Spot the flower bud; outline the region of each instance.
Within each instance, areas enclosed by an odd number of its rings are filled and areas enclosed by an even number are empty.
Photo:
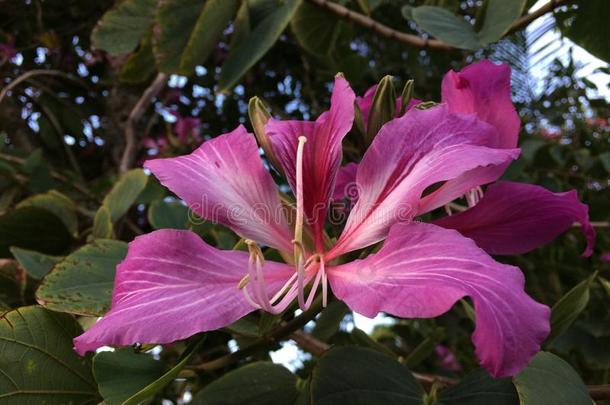
[[[415,80],[411,79],[406,82],[404,87],[403,88],[400,98],[400,113],[397,115],[403,115],[405,111],[407,106],[411,100],[412,98],[414,86],[414,81]]]
[[[396,106],[396,96],[392,76],[387,75],[380,81],[375,92],[368,118],[368,126],[365,139],[366,143],[370,144],[381,127],[387,122],[394,118]]]
[[[249,100],[248,111],[250,121],[259,144],[262,148],[269,162],[279,173],[283,174],[282,168],[274,154],[272,149],[271,142],[266,133],[264,128],[271,115],[263,102],[257,97],[253,97]]]

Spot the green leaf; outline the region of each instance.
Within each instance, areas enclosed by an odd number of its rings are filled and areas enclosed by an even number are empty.
[[[239,0],[207,0],[190,36],[187,43],[181,58],[180,65],[180,70],[184,72],[189,72],[193,71],[196,65],[204,63],[212,53],[221,37],[224,30],[235,15],[239,4]]]
[[[98,23],[92,33],[91,40],[95,48],[103,49],[113,55],[117,55],[133,51],[139,43],[140,39],[149,29],[153,21],[157,0],[126,0],[121,2],[117,6],[106,13]]]
[[[296,386],[296,378],[292,373],[282,366],[267,362],[256,362],[239,368],[226,374],[205,387],[193,397],[192,405],[222,405],[226,404],[279,405],[285,405],[293,403],[298,394]]]
[[[291,21],[291,28],[299,44],[307,51],[315,55],[327,56],[331,54],[335,48],[336,43],[344,24],[333,14],[317,6],[307,3],[303,3],[299,7]]]
[[[479,369],[469,374],[456,385],[441,391],[436,405],[486,405],[490,404],[497,405],[513,405],[518,404],[518,397],[514,386],[510,378],[505,378],[493,379],[484,369]]]
[[[225,29],[236,12],[238,4],[238,0],[208,0],[204,3],[200,0],[167,0],[160,4],[157,15],[157,26],[154,39],[154,50],[161,72],[188,74],[192,73],[196,65],[204,63],[214,50]]]
[[[143,38],[137,51],[131,54],[121,68],[119,79],[122,82],[132,84],[136,84],[144,82],[150,79],[156,71],[156,63],[152,47],[152,32],[148,32]]]
[[[46,209],[57,216],[64,224],[70,233],[75,237],[78,235],[78,225],[76,213],[76,207],[73,201],[63,194],[55,190],[52,190],[46,193],[34,195],[21,201],[16,207],[18,208],[25,207],[37,207]]]
[[[63,259],[62,257],[52,256],[47,255],[31,250],[15,247],[11,247],[10,250],[14,257],[28,274],[32,278],[39,279],[43,278],[57,263]]]
[[[514,21],[521,16],[526,0],[486,0],[485,15],[483,25],[477,35],[481,44],[484,45],[498,41],[508,30]]]
[[[22,207],[8,213],[0,217],[0,257],[12,257],[9,248],[14,246],[21,248],[35,250],[42,253],[54,255],[63,253],[72,242],[72,237],[62,221],[56,216],[48,210],[37,207]]]
[[[178,201],[166,202],[162,200],[158,200],[151,204],[148,210],[148,220],[152,227],[156,229],[170,228],[175,229],[187,229],[189,222],[189,211],[188,207]]]
[[[114,223],[126,213],[144,189],[146,185],[148,177],[142,169],[134,169],[125,173],[114,186],[104,199],[102,206],[108,209],[112,223]]]
[[[312,373],[311,386],[312,403],[319,405],[352,404],[372,404],[399,405],[422,404],[425,392],[408,369],[393,359],[383,354],[373,350],[354,346],[345,346],[331,349],[320,358]]]
[[[95,215],[94,220],[92,231],[92,237],[97,238],[103,239],[112,238],[113,234],[113,226],[109,209],[107,207],[101,206],[98,210]]]
[[[155,360],[151,355],[144,353],[135,353],[132,348],[117,349],[113,352],[101,352],[95,355],[93,359],[93,371],[100,393],[104,399],[106,405],[120,405],[133,395],[161,377],[164,373],[164,366],[163,362]]]
[[[414,349],[410,351],[408,355],[405,359],[403,363],[408,367],[412,368],[417,366],[424,360],[430,356],[434,351],[439,341],[443,337],[444,333],[442,328],[438,328],[417,345]]]
[[[234,86],[243,75],[249,69],[273,46],[292,18],[300,4],[302,0],[286,0],[282,2],[276,1],[276,7],[266,10],[264,17],[260,18],[260,22],[256,26],[252,26],[250,31],[247,34],[243,32],[239,35],[243,38],[231,48],[228,56],[222,67],[219,82],[219,91],[225,91]],[[257,19],[250,17],[250,22]]]
[[[513,378],[520,400],[521,405],[591,405],[592,401],[584,384],[579,376],[569,364],[557,356],[548,352],[539,352],[532,360],[526,368]]]
[[[430,6],[420,6],[412,9],[411,14],[416,23],[426,32],[448,44],[458,48],[474,50],[478,49],[481,45],[479,41],[472,25],[462,18],[443,8]]]
[[[29,306],[10,311],[0,319],[0,340],[2,349],[0,357],[0,403],[8,405],[39,404],[54,405],[77,404],[96,404],[100,402],[96,385],[91,372],[90,357],[80,357],[74,352],[72,339],[82,333],[80,326],[71,316],[52,312],[36,306]]]
[[[361,346],[370,348],[385,354],[392,357],[396,357],[395,353],[386,346],[378,342],[370,336],[365,332],[358,328],[354,327],[351,332],[351,336],[354,342],[355,343]]]
[[[585,308],[589,300],[590,296],[589,292],[591,285],[597,274],[597,272],[577,285],[562,297],[553,307],[551,313],[551,332],[547,338],[546,343],[549,343],[565,332]]]
[[[610,27],[607,22],[610,21],[610,8],[605,0],[582,0],[577,2],[577,9],[569,8],[564,12],[559,12],[555,14],[559,26],[563,34],[571,40],[595,56],[607,62],[610,62],[610,41],[600,39],[610,38]]]
[[[127,250],[127,244],[120,241],[100,239],[82,247],[68,256],[53,269],[43,280],[36,293],[37,301],[49,309],[83,315],[101,316],[109,309],[116,267],[126,254]]]
[[[341,301],[333,301],[324,309],[315,323],[315,326],[311,332],[313,336],[321,340],[326,341],[336,334],[339,330],[341,322],[350,311],[348,307]]]
[[[148,398],[154,395],[175,379],[194,353],[196,352],[203,343],[205,339],[205,334],[204,337],[197,339],[190,343],[186,349],[182,354],[177,364],[159,378],[136,393],[123,402],[122,405],[138,405]]]

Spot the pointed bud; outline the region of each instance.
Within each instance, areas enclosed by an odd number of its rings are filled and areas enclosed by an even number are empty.
[[[412,98],[414,85],[414,80],[412,79],[406,82],[401,94],[400,99],[400,107],[401,105],[400,114],[398,115],[403,115],[406,110],[407,105],[408,105]]]
[[[370,144],[382,126],[387,122],[394,118],[396,105],[396,95],[392,79],[392,76],[386,75],[379,83],[374,95],[368,119],[368,126],[365,139],[367,144]]]
[[[252,97],[249,102],[248,107],[248,112],[251,124],[259,144],[262,148],[269,162],[279,173],[283,174],[282,168],[274,154],[271,146],[271,142],[266,133],[264,128],[271,115],[263,102],[257,97]]]

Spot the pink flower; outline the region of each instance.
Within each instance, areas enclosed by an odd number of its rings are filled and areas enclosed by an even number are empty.
[[[610,262],[610,252],[605,252],[600,256],[600,260],[603,262]]]
[[[443,104],[426,110],[413,109],[383,126],[358,166],[345,169],[356,185],[358,198],[337,241],[334,245],[323,231],[330,201],[341,179],[342,140],[353,126],[355,95],[344,78],[336,77],[330,109],[313,122],[269,120],[265,129],[296,199],[296,208],[287,212],[269,172],[264,169],[254,137],[242,127],[206,142],[190,155],[149,161],[144,166],[203,218],[225,225],[247,240],[249,252],[219,250],[206,244],[194,233],[182,230],[159,230],[131,241],[126,259],[118,266],[111,310],[98,323],[74,341],[79,354],[106,345],[128,345],[136,342],[165,343],[225,326],[257,309],[280,314],[296,299],[303,310],[308,308],[319,288],[325,305],[329,288],[354,311],[372,318],[381,311],[400,317],[423,318],[440,316],[466,295],[473,300],[477,324],[472,339],[482,365],[495,376],[513,375],[521,370],[538,350],[549,331],[549,308],[533,300],[524,291],[524,277],[518,268],[495,261],[484,249],[508,254],[530,249],[546,242],[578,220],[591,237],[586,208],[570,193],[556,195],[536,186],[498,183],[481,199],[480,186],[497,179],[509,162],[519,155],[516,143],[519,121],[509,99],[509,68],[482,61],[458,73],[449,73],[443,83]],[[467,193],[473,208],[435,224],[413,221],[418,215],[445,204]],[[294,255],[294,265],[265,260],[257,243]],[[336,258],[386,240],[379,251],[360,260],[339,264]],[[440,182],[441,186],[426,195],[425,191]]]
[[[0,43],[0,65],[4,64],[7,61],[14,57],[17,53],[15,46],[15,37],[11,37],[4,43]]]
[[[452,351],[447,347],[443,345],[437,345],[435,348],[435,352],[439,358],[442,366],[448,370],[454,372],[458,372],[462,370],[462,367]]]
[[[174,114],[177,119],[175,125],[175,131],[179,141],[182,142],[186,142],[189,138],[193,138],[194,140],[201,141],[200,130],[201,122],[199,118],[189,117],[183,117],[178,114]]]

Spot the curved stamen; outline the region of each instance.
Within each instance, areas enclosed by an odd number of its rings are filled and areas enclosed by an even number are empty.
[[[304,203],[303,190],[303,162],[304,146],[307,141],[306,136],[299,136],[298,141],[296,160],[296,213],[294,239],[293,241],[294,247],[294,262],[296,267],[297,279],[297,296],[299,307],[303,308],[305,306],[304,289],[305,267],[305,262],[303,244]]]
[[[321,255],[320,258],[320,267],[318,271],[322,274],[322,304],[323,308],[326,308],[327,304],[328,287],[327,274],[325,268],[325,263],[324,259]]]

